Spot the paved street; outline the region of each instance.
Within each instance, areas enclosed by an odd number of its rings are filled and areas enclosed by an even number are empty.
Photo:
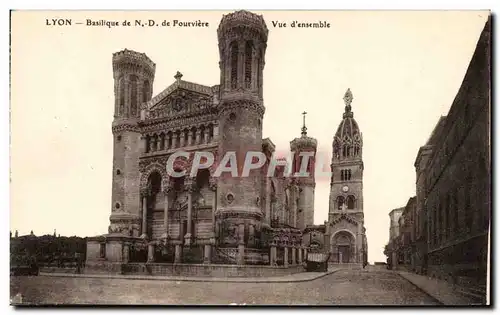
[[[228,305],[233,303],[250,305],[254,304],[341,305],[431,305],[437,302],[394,272],[372,268],[368,270],[342,270],[314,281],[285,283],[226,283],[142,280],[50,277],[43,276],[35,277],[11,277],[11,297],[20,292],[23,297],[23,303],[52,303],[105,304],[207,304]]]

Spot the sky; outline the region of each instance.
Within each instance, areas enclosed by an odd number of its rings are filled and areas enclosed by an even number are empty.
[[[440,116],[447,113],[458,90],[480,34],[488,15],[487,11],[263,11],[263,15],[269,29],[269,35],[264,74],[264,104],[266,108],[263,125],[263,137],[270,137],[279,151],[289,151],[289,142],[300,135],[303,111],[307,111],[308,135],[318,140],[318,153],[331,158],[333,137],[344,111],[343,96],[348,87],[353,93],[352,110],[363,135],[364,183],[364,210],[370,261],[384,261],[383,248],[389,237],[389,211],[404,205],[415,193],[415,170],[413,166],[419,147],[424,145]],[[111,209],[113,91],[112,54],[126,48],[145,53],[157,64],[153,88],[156,95],[173,82],[176,71],[182,72],[183,80],[209,85],[219,84],[218,51],[216,29],[224,11],[70,12],[16,11],[12,13],[11,54],[11,198],[10,229],[24,235],[33,230],[36,235],[51,234],[90,236],[106,233]],[[114,27],[86,26],[86,19],[116,21],[141,19],[194,21],[199,20],[210,23],[206,28]],[[321,225],[328,217],[329,180],[317,178],[314,222]],[[307,29],[273,27],[272,21],[329,22],[331,28]],[[72,18],[73,26],[48,26],[46,18]]]

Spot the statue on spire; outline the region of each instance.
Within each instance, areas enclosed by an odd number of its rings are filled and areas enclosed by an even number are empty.
[[[349,87],[346,92],[343,99],[345,103],[345,109],[344,118],[349,117],[351,117],[352,119],[351,105],[353,98],[352,92],[351,91]]]
[[[345,93],[344,98],[343,98],[346,105],[346,106],[350,106],[352,102],[353,98],[352,92],[351,91],[349,87]]]
[[[302,134],[301,132],[302,136],[306,136],[307,134],[307,128],[305,124],[305,115],[308,113],[305,111],[302,113],[303,117],[303,121]]]
[[[183,75],[182,74],[180,71],[177,71],[174,77],[176,81],[180,81]]]

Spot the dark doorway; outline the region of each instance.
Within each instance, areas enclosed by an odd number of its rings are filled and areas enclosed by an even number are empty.
[[[338,259],[339,263],[349,263],[351,253],[349,245],[339,245],[338,248]]]

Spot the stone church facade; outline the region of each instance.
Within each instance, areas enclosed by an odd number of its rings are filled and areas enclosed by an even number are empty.
[[[261,151],[270,159],[275,151],[275,146],[269,138],[263,138],[262,126],[265,110],[263,96],[263,73],[268,36],[268,30],[262,17],[246,11],[239,11],[223,16],[217,31],[219,52],[220,82],[214,86],[206,86],[183,80],[182,74],[178,72],[173,83],[154,97],[152,90],[156,66],[144,53],[126,50],[113,54],[114,96],[112,198],[109,234],[89,238],[87,249],[87,265],[130,262],[200,263],[292,265],[301,263],[306,251],[301,238],[305,227],[313,225],[315,184],[314,171],[314,158],[309,159],[308,170],[311,176],[298,178],[285,176],[285,166],[278,165],[275,177],[266,176],[267,166],[251,171],[249,177],[214,176],[216,164],[190,177],[193,158],[175,160],[176,171],[187,171],[186,176],[177,179],[168,175],[166,166],[169,156],[180,150],[192,153],[199,151],[213,152],[216,160],[227,152],[236,151],[238,165],[242,164],[247,151]],[[290,142],[290,150],[294,151],[292,172],[299,172],[302,151],[316,152],[317,140],[308,136],[305,122],[301,134]]]

